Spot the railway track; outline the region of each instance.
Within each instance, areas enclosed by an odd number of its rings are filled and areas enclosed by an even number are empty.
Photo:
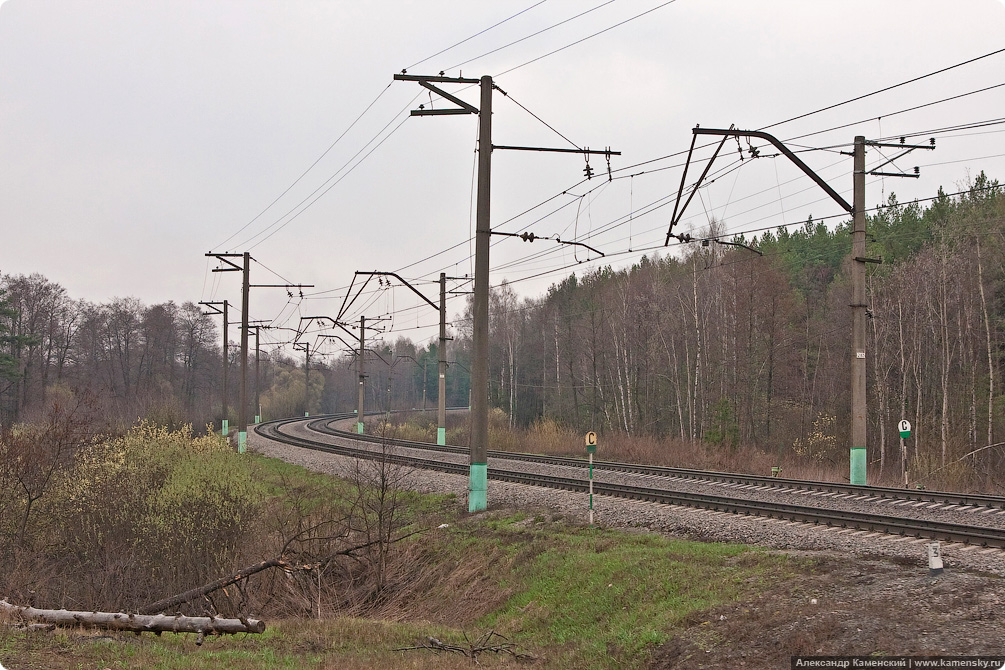
[[[741,499],[732,496],[667,490],[663,488],[594,481],[594,494],[696,508],[745,516],[771,518],[822,526],[882,533],[1005,549],[1005,529],[973,524],[914,518],[879,513],[832,509],[769,501]],[[760,477],[604,462],[595,462],[595,467],[668,478],[690,479],[704,473],[702,479],[755,488],[792,486],[807,491],[826,491],[835,497],[875,500],[896,498],[941,507],[979,504],[990,513],[1005,505],[1005,500],[991,496],[974,496],[942,492],[913,491]],[[381,458],[395,464],[461,475],[468,475],[468,465],[434,457],[409,456],[395,451],[369,449],[291,435],[280,430],[285,426],[306,421],[302,419],[286,419],[258,425],[254,430],[262,436],[298,447],[358,458]],[[354,417],[354,414],[322,416],[306,422],[308,429],[323,436],[358,442],[392,444],[396,447],[443,453],[467,454],[466,448],[364,436],[331,428],[330,422]],[[580,492],[589,490],[584,478],[531,473],[493,466],[489,471],[489,479]],[[503,452],[489,452],[491,458],[586,468],[586,462],[579,459],[549,457]]]
[[[924,503],[964,507],[1005,509],[1005,497],[982,494],[970,494],[889,487],[867,486],[711,471],[595,460],[594,469],[676,479],[722,483],[739,488],[787,489],[843,497]],[[490,450],[487,455],[492,458],[587,469],[588,463],[586,459],[507,452]],[[354,418],[355,414],[321,416],[307,425],[310,430],[329,435],[379,444],[384,439],[378,436],[362,435],[333,428],[329,425],[335,421]],[[445,453],[468,454],[468,448],[403,440],[392,440],[398,446]]]

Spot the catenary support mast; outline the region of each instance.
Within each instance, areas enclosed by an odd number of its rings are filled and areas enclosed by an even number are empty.
[[[850,484],[866,485],[867,455],[866,449],[867,429],[866,373],[867,369],[865,315],[867,307],[865,285],[866,239],[865,192],[865,136],[856,136],[854,140],[853,173],[852,287],[852,324],[851,401]]]

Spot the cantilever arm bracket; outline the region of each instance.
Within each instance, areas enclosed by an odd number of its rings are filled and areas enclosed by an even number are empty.
[[[854,208],[797,156],[779,140],[766,132],[734,129],[713,129],[696,127],[692,130],[694,135],[708,135],[721,136],[725,139],[730,136],[759,138],[768,142],[776,148],[816,183],[843,209],[850,214],[854,214]],[[668,244],[674,225],[682,218],[687,202],[678,215],[672,219],[670,228],[667,237]],[[718,152],[718,148],[704,172],[694,187],[694,192],[700,186]]]
[[[458,112],[461,113],[467,113],[478,114],[478,109],[466,102],[455,96],[450,94],[443,90],[425,81],[418,81],[419,85],[437,94],[459,106],[465,112]]]
[[[399,280],[401,284],[408,288],[418,296],[435,310],[440,310],[439,306],[434,303],[399,275],[393,272],[369,272],[357,271],[354,275],[381,276],[390,276]]]
[[[214,272],[243,271],[244,268],[229,259],[243,256],[243,254],[233,253],[217,253],[209,252],[204,255],[207,257],[213,257],[230,267],[220,267],[210,270]]]

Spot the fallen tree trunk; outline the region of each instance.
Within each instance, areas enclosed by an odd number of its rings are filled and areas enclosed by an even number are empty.
[[[211,617],[198,617],[159,615],[141,615],[125,613],[92,612],[42,609],[12,605],[5,600],[0,600],[0,612],[8,617],[64,626],[82,626],[96,628],[140,632],[184,632],[212,635],[242,633],[263,633],[266,627],[264,621],[249,619],[230,619]]]

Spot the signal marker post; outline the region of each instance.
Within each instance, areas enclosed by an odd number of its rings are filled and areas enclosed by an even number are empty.
[[[907,447],[906,440],[910,437],[911,431],[911,425],[909,421],[904,419],[899,422],[898,428],[901,439],[902,462],[903,476],[903,482],[906,489],[908,486],[907,459]]]
[[[595,432],[592,431],[587,433],[585,438],[589,461],[589,522],[592,528],[594,524],[593,497],[593,457],[597,447],[597,437]]]

